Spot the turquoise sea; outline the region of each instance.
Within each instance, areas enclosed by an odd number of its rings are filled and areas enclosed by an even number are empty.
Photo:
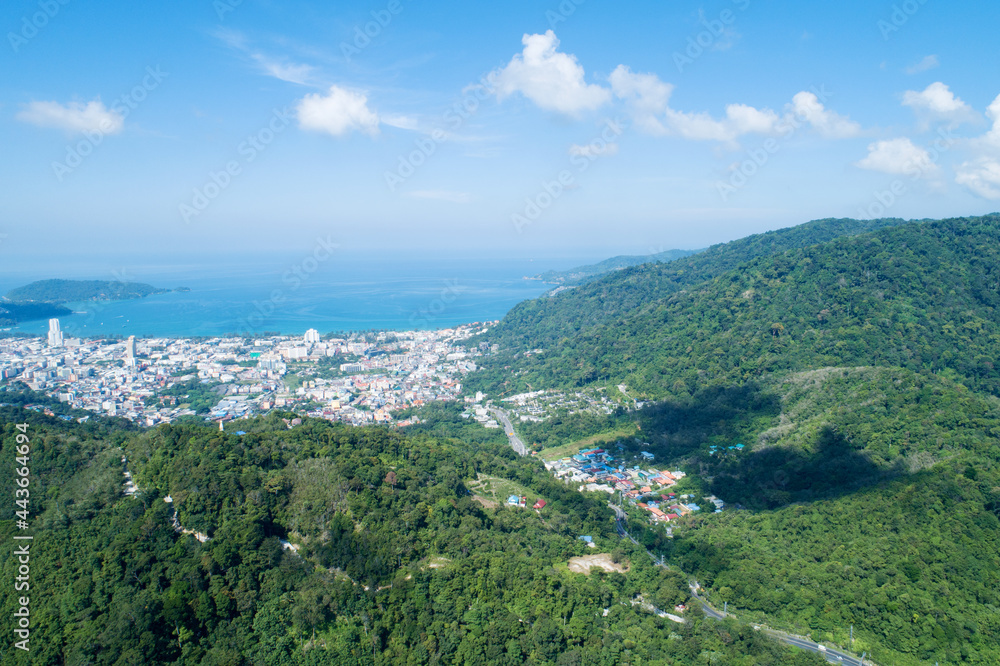
[[[566,263],[537,260],[350,257],[319,262],[307,257],[228,262],[224,265],[196,263],[163,264],[102,271],[75,269],[70,272],[6,271],[0,277],[0,294],[36,279],[52,277],[143,282],[162,288],[188,287],[191,291],[167,293],[129,301],[68,303],[75,314],[61,318],[61,326],[68,336],[96,336],[183,337],[272,332],[298,335],[313,327],[323,333],[332,331],[434,329],[463,323],[500,319],[520,301],[536,298],[553,286],[522,278]],[[48,321],[25,322],[9,332],[45,333]]]

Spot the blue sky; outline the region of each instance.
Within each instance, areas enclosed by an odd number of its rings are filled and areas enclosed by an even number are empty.
[[[929,1],[821,3],[755,0],[608,3],[595,0],[482,4],[401,0],[333,4],[250,0],[184,1],[167,5],[69,0],[6,1],[0,9],[0,146],[0,261],[10,264],[72,257],[307,251],[325,237],[351,252],[563,257],[568,261],[706,245],[822,217],[940,217],[1000,210],[1000,69],[995,44],[998,7]]]

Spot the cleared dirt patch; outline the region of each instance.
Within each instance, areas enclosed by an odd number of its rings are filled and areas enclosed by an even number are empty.
[[[439,556],[433,556],[426,559],[426,564],[427,568],[434,569],[438,569],[446,567],[451,561],[447,558]]]
[[[479,495],[474,495],[473,500],[480,503],[484,508],[491,509],[495,509],[499,505],[497,502],[489,500]]]
[[[571,558],[568,563],[568,567],[571,572],[589,574],[591,569],[595,567],[608,572],[616,572],[625,573],[628,569],[627,563],[614,563],[611,554],[607,553],[598,554]]]

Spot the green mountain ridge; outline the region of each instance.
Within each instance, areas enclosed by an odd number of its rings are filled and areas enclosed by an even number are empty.
[[[647,263],[668,262],[695,254],[702,250],[683,250],[675,249],[647,255],[621,255],[593,264],[580,266],[564,271],[546,271],[531,278],[546,282],[568,286],[575,286],[592,280],[605,274],[628,267]]]
[[[840,238],[854,236],[885,228],[907,224],[905,220],[893,218],[870,220],[836,219],[818,220],[794,227],[754,235],[738,240],[713,246],[696,254],[667,263],[647,264],[627,268],[604,275],[581,287],[560,293],[558,299],[536,299],[523,302],[514,307],[490,333],[490,340],[503,342],[508,348],[519,349],[545,348],[565,337],[577,334],[592,326],[612,323],[652,298],[665,296],[710,279],[756,258],[772,255],[786,250],[802,248]]]
[[[553,298],[533,301],[518,307],[486,336],[507,351],[484,361],[485,371],[469,378],[471,389],[497,392],[498,386],[571,387],[624,382],[632,393],[650,398],[684,395],[707,383],[738,383],[763,373],[845,365],[890,365],[920,370],[956,372],[975,387],[1000,396],[1000,372],[994,362],[1000,333],[1000,216],[890,225],[881,230],[753,258],[723,272],[708,252],[675,262],[625,270]],[[508,368],[520,349],[544,348],[545,353],[516,358],[513,374]],[[687,276],[712,274],[711,278],[692,284]]]

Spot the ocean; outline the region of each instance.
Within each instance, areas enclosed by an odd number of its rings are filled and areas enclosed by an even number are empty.
[[[211,264],[190,263],[149,265],[97,274],[76,268],[74,274],[32,271],[6,271],[0,278],[0,294],[36,279],[51,277],[145,282],[159,288],[187,287],[191,291],[173,292],[128,301],[67,303],[74,314],[60,318],[62,330],[70,337],[118,336],[157,337],[186,337],[273,332],[298,335],[313,327],[322,333],[337,331],[438,329],[464,323],[501,319],[518,302],[540,296],[553,286],[523,278],[568,262],[562,261],[457,258],[443,259],[372,256],[320,261],[311,256],[283,260],[274,258]],[[46,333],[48,321],[25,322],[7,332]]]

